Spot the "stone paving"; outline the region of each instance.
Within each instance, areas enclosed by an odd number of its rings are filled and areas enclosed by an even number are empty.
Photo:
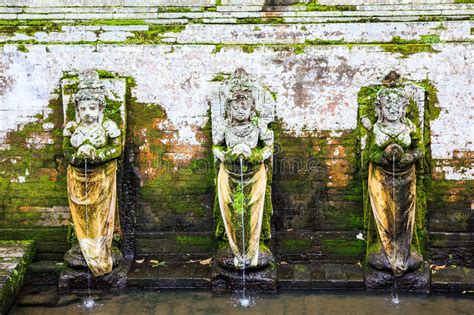
[[[319,289],[345,289],[349,290],[360,289],[365,289],[364,277],[362,269],[358,264],[329,264],[315,265],[293,264],[279,264],[278,269],[278,290]],[[142,264],[134,264],[130,273],[128,283],[130,287],[170,289],[197,288],[210,288],[211,272],[211,266],[197,263],[179,264],[174,264],[158,267],[152,267],[146,262]],[[431,287],[431,292],[468,292],[474,290],[474,270],[452,265],[440,270],[432,270]]]
[[[8,310],[20,292],[24,281],[28,265],[31,263],[34,256],[35,250],[34,241],[0,241],[0,314],[5,314]]]

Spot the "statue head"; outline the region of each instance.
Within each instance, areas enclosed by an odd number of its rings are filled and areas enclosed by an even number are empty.
[[[406,109],[409,103],[409,101],[403,90],[399,88],[385,88],[378,92],[376,100],[376,109],[378,118],[378,122],[390,122],[388,123],[404,122]]]
[[[74,96],[74,102],[76,113],[76,119],[78,122],[82,122],[86,124],[91,124],[95,122],[101,122],[103,117],[103,111],[106,105],[105,94],[105,90],[99,79],[97,72],[93,71],[88,71],[79,75],[79,81],[78,90]]]
[[[238,90],[233,92],[231,96],[227,102],[227,116],[231,124],[240,124],[251,121],[255,114],[255,102],[252,95],[252,92],[248,90]]]

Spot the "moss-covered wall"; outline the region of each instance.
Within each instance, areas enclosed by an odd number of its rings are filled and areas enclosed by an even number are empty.
[[[328,131],[309,131],[303,136],[297,137],[289,135],[283,130],[277,130],[273,186],[274,218],[277,253],[283,260],[313,261],[318,262],[331,261],[352,262],[362,259],[365,251],[365,242],[356,236],[363,230],[362,196],[360,184],[357,180],[356,153],[356,135],[349,131],[340,132]]]
[[[41,259],[59,259],[67,246],[68,213],[62,140],[63,111],[58,89],[64,73],[74,69],[98,69],[127,79],[127,146],[137,183],[137,208],[135,213],[136,251],[137,255],[169,259],[209,258],[214,248],[212,210],[214,199],[214,173],[211,149],[209,110],[224,75],[242,66],[258,81],[268,87],[275,98],[278,122],[274,127],[276,139],[272,198],[274,205],[272,246],[278,257],[286,261],[353,262],[363,259],[365,251],[362,190],[356,157],[358,93],[362,87],[377,85],[390,70],[399,70],[407,79],[419,82],[428,79],[438,90],[440,112],[433,132],[427,136],[433,141],[434,156],[429,159],[432,177],[427,180],[427,202],[428,252],[434,260],[472,263],[473,212],[472,147],[465,131],[472,119],[462,112],[470,109],[468,86],[471,82],[472,23],[461,14],[456,20],[452,11],[436,15],[427,8],[408,22],[399,21],[405,11],[373,9],[351,6],[337,7],[310,1],[307,6],[295,5],[278,12],[265,12],[274,1],[267,1],[261,12],[220,11],[220,3],[203,0],[201,6],[141,7],[107,7],[104,17],[92,8],[55,8],[64,13],[50,12],[40,7],[34,9],[42,15],[33,15],[29,7],[0,7],[7,14],[0,23],[0,90],[5,113],[0,130],[0,239],[37,239]],[[408,13],[416,9],[405,7]]]

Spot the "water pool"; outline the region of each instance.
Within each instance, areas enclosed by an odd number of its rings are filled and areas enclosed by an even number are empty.
[[[27,314],[31,315],[82,314],[172,314],[178,315],[185,314],[267,314],[271,315],[284,314],[294,315],[299,314],[382,314],[386,315],[395,314],[427,314],[431,315],[440,314],[474,314],[474,295],[470,293],[459,295],[414,295],[400,294],[400,304],[393,303],[391,294],[371,294],[363,291],[357,292],[340,292],[288,291],[275,294],[251,294],[252,303],[251,307],[244,309],[238,306],[239,295],[228,295],[216,294],[206,291],[137,291],[129,290],[95,296],[96,306],[91,309],[86,309],[83,305],[84,297],[73,295],[51,295],[52,288],[37,291],[36,301],[43,301],[43,305],[25,302],[25,298],[20,298],[18,303],[12,309],[9,314],[14,315]]]

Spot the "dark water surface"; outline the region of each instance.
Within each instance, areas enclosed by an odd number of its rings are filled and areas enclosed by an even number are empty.
[[[238,307],[239,295],[220,295],[205,291],[134,291],[128,290],[119,293],[109,294],[94,297],[97,304],[93,309],[85,309],[82,302],[84,298],[72,295],[62,295],[52,307],[16,305],[9,314],[14,315],[27,314],[31,315],[80,314],[173,314],[177,315],[192,314],[267,314],[271,315],[284,314],[294,315],[299,314],[375,314],[379,315],[401,314],[405,315],[412,314],[446,315],[451,314],[474,314],[474,293],[469,293],[458,295],[412,295],[400,294],[400,304],[393,304],[391,294],[370,294],[363,291],[357,292],[317,292],[301,291],[281,292],[277,294],[270,294],[250,295],[253,306],[245,309]]]

